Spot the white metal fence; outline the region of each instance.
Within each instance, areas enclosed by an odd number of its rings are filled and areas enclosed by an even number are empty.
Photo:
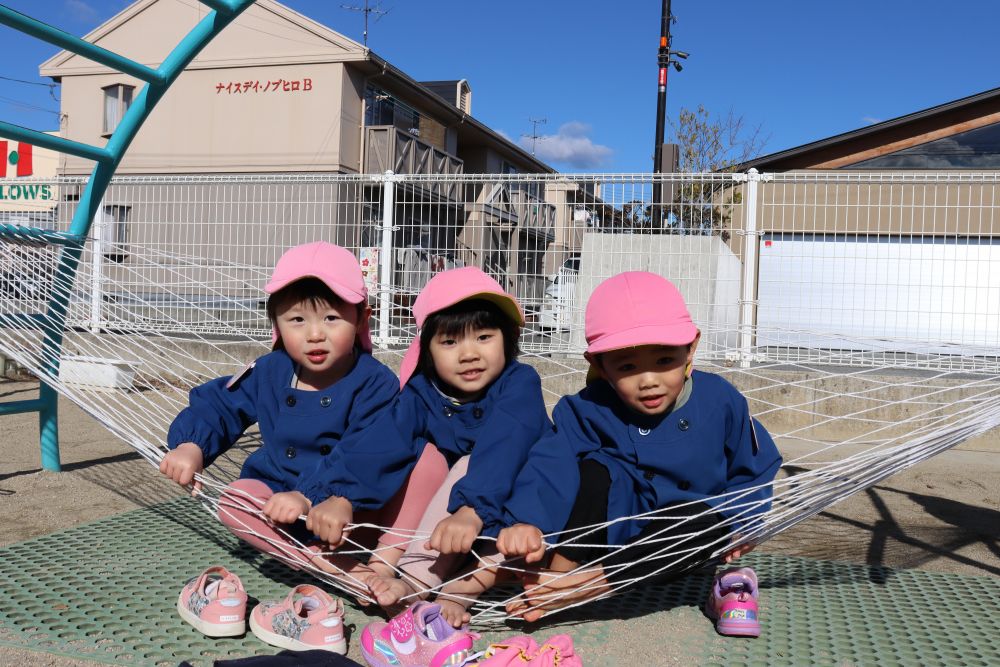
[[[414,333],[409,306],[434,272],[472,264],[486,270],[522,302],[529,320],[522,347],[533,352],[579,352],[584,348],[583,309],[598,281],[625,270],[652,270],[677,282],[704,334],[700,354],[742,363],[773,361],[873,364],[902,357],[932,366],[996,364],[1000,349],[1000,174],[886,173],[745,174],[607,175],[312,176],[118,177],[109,188],[86,250],[71,309],[70,325],[95,330],[136,329],[209,335],[268,335],[262,288],[278,255],[290,246],[322,238],[356,251],[369,284],[377,345],[405,344]],[[67,179],[0,181],[0,223],[66,229],[85,181]],[[43,310],[55,252],[3,241],[0,256],[0,308],[5,313]]]

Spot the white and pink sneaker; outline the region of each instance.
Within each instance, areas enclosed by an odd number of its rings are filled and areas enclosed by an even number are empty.
[[[180,593],[177,604],[177,609],[181,618],[205,635],[211,637],[226,637],[243,635],[246,630],[246,615],[247,595],[239,578],[221,566],[212,566],[200,575],[188,581]]]
[[[250,617],[250,627],[253,634],[263,641],[271,645],[295,651],[301,651],[319,649],[341,654],[347,653],[347,646],[343,629],[344,606],[341,600],[332,597],[321,589],[313,585],[304,584],[294,587],[284,600],[263,602],[254,608]]]

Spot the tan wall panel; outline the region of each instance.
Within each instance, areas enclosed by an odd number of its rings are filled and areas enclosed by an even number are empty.
[[[341,63],[186,71],[152,113],[128,151],[118,174],[131,173],[357,171],[359,148],[360,103]],[[65,77],[62,84],[63,107],[68,115],[65,124],[67,138],[100,146],[107,141],[102,135],[103,87],[118,83],[134,84],[138,93],[139,83],[119,74]],[[69,158],[66,169],[69,174],[90,173],[92,162]],[[252,82],[250,91],[235,93],[237,82],[241,89],[246,82]],[[348,92],[354,99],[343,99]]]
[[[764,232],[931,235],[1000,235],[1000,186],[990,183],[939,184],[929,183],[777,183],[761,183],[760,225]]]

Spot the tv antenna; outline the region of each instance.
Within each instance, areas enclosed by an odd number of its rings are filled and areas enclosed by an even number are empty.
[[[531,153],[533,157],[536,155],[536,146],[538,140],[545,140],[546,137],[537,133],[537,129],[538,125],[547,124],[547,118],[529,118],[529,122],[533,124],[532,134],[522,134],[522,138],[530,138],[532,141]]]
[[[364,6],[340,5],[345,10],[362,12],[364,16],[363,46],[367,46],[367,42],[369,21],[369,16],[373,14],[376,16],[374,23],[389,13],[392,9],[382,10],[380,1],[376,0],[374,8],[370,6],[369,0],[365,0]]]

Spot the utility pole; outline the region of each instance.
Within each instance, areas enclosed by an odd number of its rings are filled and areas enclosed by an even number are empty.
[[[658,67],[658,86],[653,174],[664,173],[664,144],[668,70],[671,65],[679,72],[683,69],[681,64],[671,56],[676,56],[681,59],[686,59],[689,54],[684,52],[671,50],[671,41],[670,26],[674,19],[671,13],[671,0],[662,0],[661,17],[661,33],[657,57]],[[662,183],[654,180],[653,187],[652,218],[655,224],[662,221],[665,204],[669,203],[662,192]],[[676,158],[675,151],[671,164]],[[673,200],[671,191],[669,199]]]
[[[543,139],[545,138],[537,133],[537,129],[538,125],[547,123],[547,118],[529,118],[529,123],[530,121],[533,125],[532,135],[522,135],[522,137],[532,139],[532,146],[531,153],[533,157],[536,155],[536,144],[539,139]]]
[[[392,10],[382,10],[377,0],[375,8],[369,7],[369,0],[365,0],[364,7],[344,5],[341,5],[342,8],[351,11],[356,11],[363,12],[364,16],[364,21],[363,44],[367,47],[367,42],[369,19],[369,15],[376,14],[376,21]]]

